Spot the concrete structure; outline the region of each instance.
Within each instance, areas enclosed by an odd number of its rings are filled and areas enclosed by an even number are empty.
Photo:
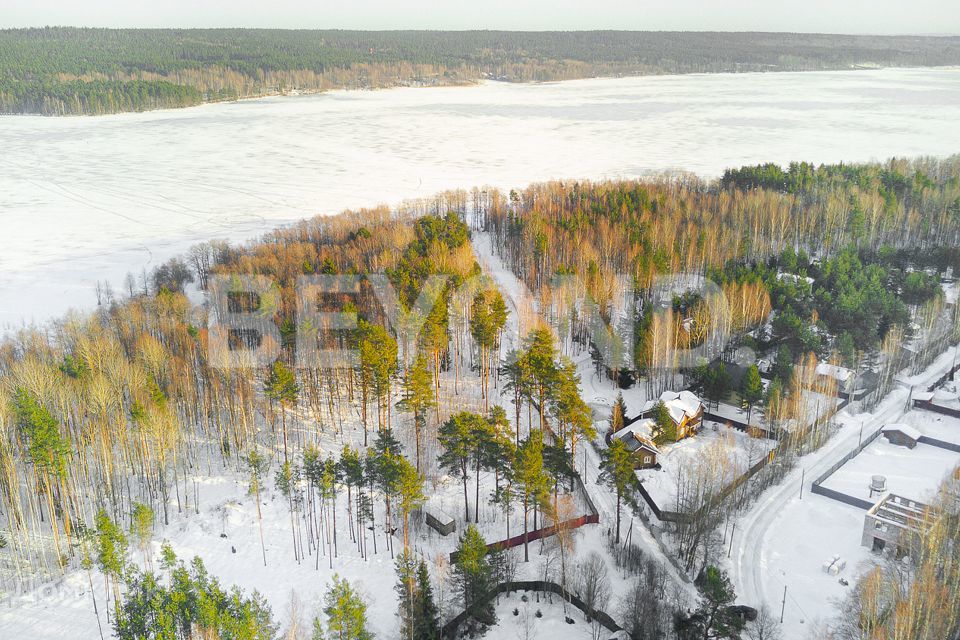
[[[894,553],[898,558],[908,554],[922,528],[924,515],[927,505],[898,495],[887,493],[868,511],[865,517],[861,546],[865,546],[878,553],[883,552]]]

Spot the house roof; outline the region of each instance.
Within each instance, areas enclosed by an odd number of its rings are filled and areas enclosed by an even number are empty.
[[[819,375],[833,378],[840,382],[846,382],[850,380],[855,372],[847,368],[834,365],[827,363],[819,363],[816,367],[816,374]]]
[[[685,416],[689,418],[695,417],[703,407],[702,403],[695,394],[687,390],[684,390],[679,392],[667,391],[660,395],[659,400],[664,403],[672,419],[676,424],[680,424]],[[648,401],[644,408],[644,412],[651,411],[656,404],[656,401]]]
[[[658,449],[650,439],[653,431],[654,421],[650,419],[642,419],[614,433],[611,437],[614,439],[621,440],[627,448],[632,452],[642,449],[650,451],[653,453],[659,453]]]
[[[900,432],[916,442],[918,440],[922,437],[922,433],[913,427],[905,424],[892,424],[882,427],[882,433],[895,432]]]
[[[623,428],[612,434],[612,438],[621,439],[630,434],[633,434],[642,438],[651,438],[655,427],[655,421],[649,418],[637,420],[637,421]]]

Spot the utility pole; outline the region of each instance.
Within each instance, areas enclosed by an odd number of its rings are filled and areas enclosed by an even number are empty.
[[[787,587],[785,584],[784,591],[780,620],[781,625],[783,623],[785,608],[786,597],[787,591]]]

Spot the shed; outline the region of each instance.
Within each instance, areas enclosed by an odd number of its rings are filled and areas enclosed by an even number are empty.
[[[922,435],[918,430],[908,425],[902,424],[892,424],[884,427],[882,430],[883,435],[890,443],[899,446],[903,446],[912,449],[916,446]]]
[[[442,510],[428,503],[423,509],[425,516],[426,524],[444,536],[448,535],[456,530],[456,526],[454,518]]]

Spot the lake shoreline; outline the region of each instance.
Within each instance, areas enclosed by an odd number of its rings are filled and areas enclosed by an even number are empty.
[[[596,180],[688,173],[710,180],[727,168],[767,162],[859,162],[925,155],[943,157],[960,152],[960,137],[951,134],[960,115],[960,74],[952,69],[885,69],[867,73],[829,72],[673,75],[588,79],[534,85],[487,82],[472,87],[439,87],[434,90],[354,91],[210,104],[203,108],[85,118],[0,117],[0,136],[5,142],[0,199],[7,248],[0,257],[0,327],[59,317],[69,308],[92,309],[97,281],[108,281],[119,290],[128,272],[137,277],[197,242],[226,237],[236,242],[261,236],[279,226],[314,216],[430,198],[439,193],[488,186],[506,191],[549,180]]]
[[[98,118],[111,116],[144,114],[190,110],[216,105],[240,103],[275,98],[293,98],[341,93],[368,92],[379,92],[406,89],[471,88],[488,83],[497,83],[532,86],[562,84],[594,80],[704,76],[729,76],[782,74],[846,73],[891,70],[945,70],[960,69],[958,65],[909,66],[857,65],[852,67],[796,70],[773,69],[759,70],[676,73],[644,73],[596,75],[545,81],[478,78],[466,81],[442,82],[420,84],[405,82],[379,87],[337,87],[325,89],[300,89],[287,92],[270,91],[265,93],[234,98],[206,100],[194,105],[161,107],[153,109],[129,110],[98,114],[48,114],[24,112],[0,112],[0,118],[15,117],[36,117],[56,119],[84,118]]]

